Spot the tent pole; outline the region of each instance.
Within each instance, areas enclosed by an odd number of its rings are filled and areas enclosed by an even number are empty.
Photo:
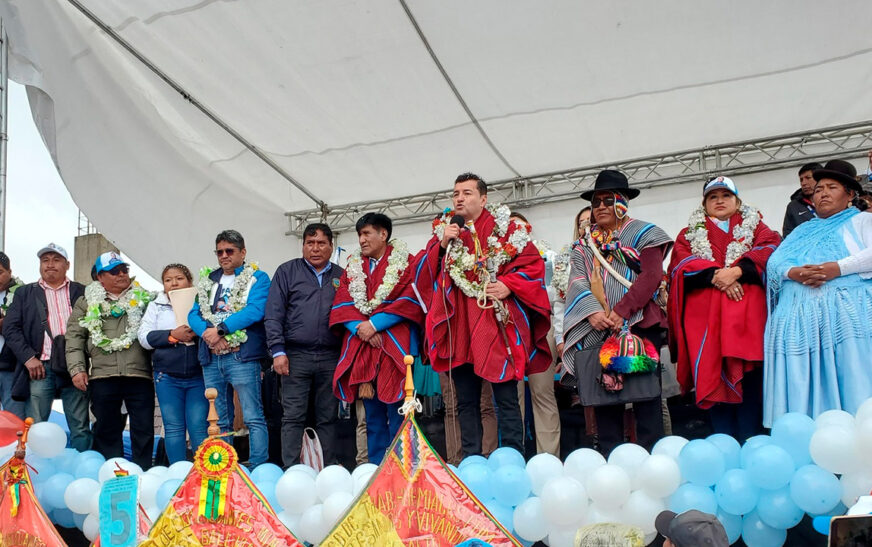
[[[2,19],[0,19],[0,251],[5,251],[7,177],[7,151],[8,137],[7,133],[8,121],[8,39]]]

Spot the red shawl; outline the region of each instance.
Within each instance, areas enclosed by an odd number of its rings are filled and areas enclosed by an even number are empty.
[[[670,283],[668,309],[670,348],[673,359],[677,359],[677,376],[684,392],[696,388],[696,404],[701,408],[709,408],[717,403],[740,403],[743,397],[741,383],[744,373],[761,364],[763,359],[763,341],[767,312],[764,286],[743,283],[744,296],[740,302],[729,300],[725,294],[713,286],[686,291],[685,281],[687,277],[710,268],[723,268],[727,247],[733,239],[732,229],[743,220],[738,211],[730,220],[730,234],[726,233],[707,217],[706,224],[714,262],[694,256],[686,236],[687,228],[682,230],[676,240],[669,267]],[[762,221],[757,224],[751,249],[739,258],[751,259],[762,279],[765,275],[767,260],[780,242],[780,236],[771,230]]]
[[[355,306],[349,291],[348,270],[341,276],[339,287],[336,292],[329,320],[330,327],[343,338],[341,355],[334,374],[334,393],[342,400],[350,402],[355,399],[360,384],[374,382],[378,398],[385,403],[393,403],[399,400],[403,394],[403,385],[406,370],[403,359],[410,351],[412,329],[417,329],[423,322],[423,312],[411,285],[416,258],[410,255],[408,265],[393,290],[372,313],[388,313],[401,316],[406,319],[382,332],[382,347],[377,349],[350,332],[343,324],[350,321],[367,321],[369,317],[360,312]],[[389,246],[373,272],[366,276],[367,298],[371,299],[382,282],[393,247]],[[368,271],[367,259],[364,258],[363,271]]]
[[[511,290],[511,294],[504,302],[509,311],[510,323],[505,327],[512,354],[507,354],[506,345],[492,309],[479,309],[475,298],[468,297],[456,286],[448,273],[442,268],[443,258],[440,254],[440,241],[434,236],[429,243],[417,268],[419,290],[426,287],[428,291],[422,293],[429,302],[426,324],[427,347],[433,370],[442,372],[466,363],[472,363],[476,374],[488,381],[498,383],[514,379],[522,380],[525,375],[545,371],[551,363],[551,355],[547,340],[547,334],[550,328],[550,306],[544,283],[545,270],[544,262],[531,241],[520,253],[499,268],[497,278]],[[475,223],[476,233],[482,249],[487,249],[487,237],[492,234],[496,219],[485,209]],[[474,247],[471,230],[462,230],[460,238],[468,252],[473,252]],[[510,221],[507,233],[499,240],[504,244],[518,226]]]

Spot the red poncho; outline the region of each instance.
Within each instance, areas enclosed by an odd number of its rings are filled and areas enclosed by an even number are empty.
[[[454,283],[447,271],[443,271],[443,258],[440,254],[440,241],[434,236],[428,244],[417,270],[419,279],[434,279],[434,283],[418,282],[418,289],[430,289],[425,295],[429,302],[426,324],[427,348],[433,370],[442,372],[466,363],[472,363],[476,374],[488,381],[498,383],[514,379],[522,380],[526,374],[542,372],[551,365],[551,355],[547,340],[550,323],[550,306],[544,283],[545,270],[544,262],[532,242],[528,243],[521,252],[498,268],[497,278],[511,290],[510,296],[503,301],[509,312],[510,322],[505,328],[512,355],[507,355],[506,344],[496,321],[493,309],[483,309],[478,306],[476,299],[465,295]],[[487,239],[493,232],[496,221],[486,209],[474,223],[481,250],[487,250]],[[473,233],[463,229],[460,238],[468,253],[474,253]],[[510,221],[507,233],[499,239],[505,245],[518,225]]]
[[[706,226],[714,260],[710,261],[694,255],[686,236],[687,228],[682,230],[676,240],[669,267],[670,281],[668,311],[671,354],[677,361],[676,374],[684,392],[696,388],[696,403],[701,408],[709,408],[717,403],[740,403],[743,397],[741,381],[745,372],[763,363],[763,340],[767,315],[765,292],[761,285],[743,283],[744,297],[737,302],[728,299],[725,293],[712,286],[687,290],[686,278],[711,268],[724,268],[727,247],[733,240],[732,229],[742,221],[742,215],[738,212],[730,218],[729,234],[720,229],[710,218],[706,217]],[[729,266],[735,266],[743,258],[750,259],[761,278],[765,275],[767,260],[780,242],[780,236],[771,230],[761,221],[756,227],[751,249]]]
[[[340,279],[340,285],[336,292],[329,320],[330,327],[343,338],[341,353],[334,375],[334,392],[338,398],[351,403],[356,397],[359,385],[373,381],[379,399],[387,404],[397,402],[402,396],[406,369],[403,356],[411,353],[412,329],[417,329],[423,321],[423,311],[411,285],[417,259],[410,255],[408,264],[391,292],[371,314],[388,313],[400,316],[406,319],[381,332],[382,340],[381,348],[374,347],[349,331],[343,324],[350,321],[366,321],[371,317],[359,312],[349,292],[348,269]],[[389,244],[384,255],[372,273],[368,273],[368,258],[363,258],[363,270],[366,274],[367,299],[373,298],[376,291],[382,283],[393,247]]]

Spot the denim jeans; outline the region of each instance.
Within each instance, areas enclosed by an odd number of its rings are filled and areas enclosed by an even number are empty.
[[[10,412],[23,420],[25,417],[25,401],[13,401],[11,394],[13,380],[15,371],[0,371],[0,408]]]
[[[388,447],[399,429],[404,418],[398,411],[402,404],[402,400],[391,404],[387,404],[375,398],[362,400],[365,408],[368,461],[376,465],[380,465]]]
[[[190,435],[192,450],[195,451],[207,436],[207,418],[209,406],[204,394],[205,386],[202,375],[188,378],[179,377],[158,371],[154,375],[154,383],[165,431],[165,448],[170,464],[187,459],[186,431]]]
[[[77,389],[72,384],[59,390],[56,388],[55,375],[47,363],[43,362],[45,377],[40,380],[30,380],[30,396],[26,405],[26,413],[37,422],[47,421],[50,415],[54,399],[58,397],[58,391],[62,402],[65,416],[70,432],[70,443],[72,447],[80,451],[90,450],[92,446],[92,435],[88,408],[89,398],[88,394]]]
[[[249,430],[249,443],[250,447],[249,464],[252,468],[268,460],[269,441],[261,396],[261,366],[259,361],[240,361],[239,352],[233,352],[225,355],[212,355],[212,362],[203,366],[203,379],[207,388],[216,388],[218,393],[216,400],[216,409],[219,415],[219,425],[223,433],[231,431],[233,418],[231,413],[232,403],[228,403],[228,384],[232,385],[239,397],[242,409],[244,423]]]

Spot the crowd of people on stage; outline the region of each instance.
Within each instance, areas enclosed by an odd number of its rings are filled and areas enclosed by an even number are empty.
[[[681,390],[707,413],[712,429],[743,441],[761,432],[787,411],[815,416],[831,408],[854,412],[872,392],[872,214],[866,214],[870,175],[859,175],[849,161],[832,160],[799,168],[800,189],[791,197],[780,234],[769,227],[753,204],[744,202],[738,184],[724,175],[703,181],[699,206],[689,213],[687,226],[674,236],[632,214],[631,202],[641,194],[620,171],[603,170],[581,198],[588,203],[573,219],[571,244],[562,252],[547,252],[522,213],[488,201],[487,183],[471,172],[456,177],[452,206],[432,221],[432,239],[417,253],[392,235],[392,219],[376,211],[363,214],[355,225],[359,243],[344,269],[334,262],[334,234],[326,223],[309,224],[302,234],[302,257],[283,262],[271,276],[248,257],[243,234],[228,228],[215,236],[216,269],[203,268],[197,281],[188,266],[171,262],[161,273],[162,292],[148,292],[131,277],[129,263],[112,251],[97,257],[88,286],[68,279],[69,257],[64,248],[50,243],[38,251],[40,280],[27,284],[12,275],[11,259],[0,252],[0,403],[5,411],[47,421],[54,399],[61,398],[73,448],[97,450],[107,458],[123,455],[123,430],[129,428],[131,460],[145,468],[153,465],[155,404],[163,421],[165,451],[170,463],[188,458],[206,436],[207,388],[217,388],[216,406],[222,431],[233,432],[238,413],[248,432],[250,467],[270,460],[271,439],[286,467],[305,461],[307,427],[314,427],[325,465],[340,461],[337,425],[341,409],[354,408],[358,417],[357,462],[380,463],[401,422],[407,355],[413,358],[417,389],[442,394],[447,461],[457,464],[464,456],[490,453],[500,444],[524,452],[526,421],[534,425],[536,451],[560,455],[561,427],[555,393],[555,376],[575,389],[573,402],[585,407],[586,426],[605,455],[628,438],[649,449],[669,431],[669,411],[663,396],[661,349],[667,346]],[[180,314],[169,299],[172,290],[195,289],[194,305]],[[268,423],[269,408],[280,407],[280,427]],[[525,421],[525,396],[531,399],[532,418]]]

